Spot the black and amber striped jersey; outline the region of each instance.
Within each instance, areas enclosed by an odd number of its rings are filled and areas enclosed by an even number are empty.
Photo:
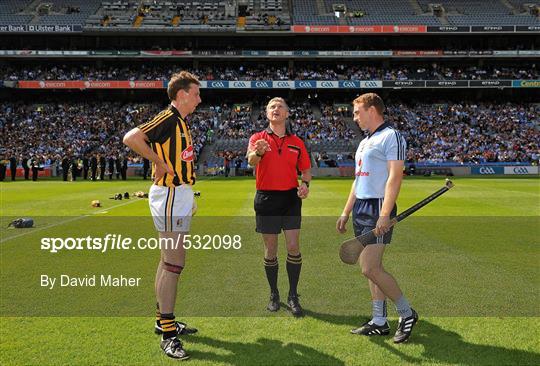
[[[174,187],[184,184],[193,185],[195,182],[194,157],[194,150],[190,131],[188,125],[174,106],[170,105],[169,107],[158,114],[151,120],[137,127],[147,135],[152,149],[174,172],[174,176],[167,174],[160,180],[153,183],[160,186]],[[152,174],[155,175],[155,165],[153,162],[152,167]]]

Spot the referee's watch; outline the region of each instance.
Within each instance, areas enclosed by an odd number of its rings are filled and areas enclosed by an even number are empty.
[[[310,182],[302,180],[302,184],[303,182],[309,189]]]

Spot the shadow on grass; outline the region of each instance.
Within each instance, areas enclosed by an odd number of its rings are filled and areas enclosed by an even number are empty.
[[[189,337],[189,342],[202,344],[223,350],[228,354],[218,354],[211,352],[192,351],[192,355],[193,359],[227,363],[233,365],[300,365],[344,365],[344,362],[332,356],[323,353],[313,348],[297,343],[289,343],[285,344],[281,341],[264,338],[260,338],[254,343],[233,342],[220,340],[202,336]]]
[[[465,341],[459,333],[444,329],[424,319],[420,319],[408,343],[397,345],[392,342],[392,336],[384,337],[368,337],[370,341],[407,362],[431,362],[449,364],[480,365],[540,365],[540,353],[529,351],[512,349],[496,346],[475,344]],[[305,315],[326,322],[338,325],[346,325],[355,328],[368,319],[352,316],[343,316],[320,313],[306,310]],[[413,357],[404,353],[400,350],[408,344],[422,345],[424,349],[419,358]],[[509,334],[507,328],[501,328],[496,331]],[[391,324],[393,330],[397,324]]]

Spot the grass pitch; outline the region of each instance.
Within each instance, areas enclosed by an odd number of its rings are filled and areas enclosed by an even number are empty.
[[[299,289],[307,317],[293,320],[284,309],[273,315],[264,310],[269,295],[262,265],[262,242],[254,230],[253,203],[254,179],[225,179],[200,180],[194,188],[202,192],[191,230],[193,235],[241,235],[242,247],[238,250],[190,250],[178,293],[177,317],[200,329],[199,334],[182,339],[191,355],[190,365],[337,365],[417,363],[430,364],[540,365],[540,249],[540,180],[536,178],[455,178],[456,187],[397,226],[385,256],[385,268],[394,274],[421,318],[409,343],[395,346],[390,337],[370,338],[350,335],[348,331],[370,316],[369,291],[358,267],[341,264],[337,255],[340,242],[352,235],[352,227],[344,237],[335,232],[334,226],[350,188],[350,179],[317,179],[312,183],[310,197],[304,201],[301,243],[303,266]],[[162,355],[153,331],[153,278],[159,255],[156,250],[109,250],[104,253],[86,250],[50,252],[39,249],[42,237],[66,237],[103,236],[110,232],[136,238],[155,236],[146,199],[108,200],[115,193],[148,190],[149,181],[63,182],[51,180],[36,182],[1,182],[0,305],[0,363],[8,365],[35,364],[46,365],[171,364],[175,362]],[[106,274],[141,277],[141,286],[134,288],[85,287],[48,289],[39,285],[41,274],[78,276]],[[399,212],[443,186],[443,179],[406,178],[398,202]],[[37,222],[34,229],[5,229],[10,218],[30,216]],[[277,254],[280,262],[279,286],[283,297],[287,294],[284,245]],[[391,326],[395,331],[396,313],[390,305]],[[98,198],[104,207],[90,208],[90,201]]]

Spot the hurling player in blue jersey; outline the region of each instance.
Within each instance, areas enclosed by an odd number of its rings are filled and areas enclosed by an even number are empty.
[[[383,120],[385,107],[381,98],[376,93],[366,93],[353,100],[353,119],[367,135],[360,143],[355,158],[355,179],[342,214],[337,222],[336,227],[340,233],[344,233],[349,216],[352,212],[355,237],[376,228],[376,240],[364,248],[359,259],[363,275],[368,278],[372,301],[372,319],[350,332],[355,334],[368,335],[389,335],[390,327],[387,321],[386,299],[393,301],[400,318],[394,338],[395,343],[407,342],[418,319],[418,314],[410,306],[394,277],[383,268],[382,260],[386,245],[390,244],[392,236],[391,218],[395,217],[397,210],[396,202],[402,181],[404,162],[406,155],[406,143],[400,133]]]

